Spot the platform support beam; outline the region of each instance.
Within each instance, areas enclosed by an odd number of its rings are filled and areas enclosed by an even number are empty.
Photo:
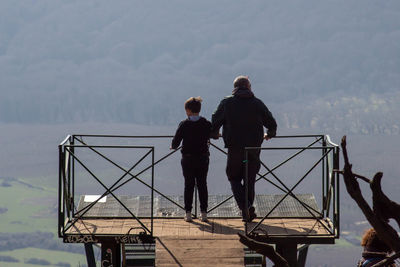
[[[88,267],[96,267],[96,263],[94,255],[93,244],[91,243],[85,243],[84,245],[86,254],[87,262]]]
[[[309,245],[307,244],[305,245],[304,245],[298,249],[298,260],[297,267],[305,267],[306,260],[308,252]]]
[[[115,242],[104,242],[102,243],[101,244],[101,266],[104,267],[121,267],[121,246]]]
[[[281,244],[276,244],[276,250],[282,257],[286,259],[289,264],[290,267],[297,267],[297,244],[295,243],[279,243]]]

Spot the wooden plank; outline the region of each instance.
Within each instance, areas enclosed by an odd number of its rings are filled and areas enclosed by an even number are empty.
[[[299,231],[298,228],[298,222],[296,220],[290,219],[289,220],[285,220],[283,223],[283,226],[286,230],[287,235],[297,235],[301,234],[302,231]]]
[[[196,240],[196,247],[199,248],[218,248],[222,246],[222,247],[227,248],[236,248],[240,245],[238,243],[234,243],[238,240],[228,239],[221,239],[223,240],[215,239],[187,239],[183,240],[179,239],[163,238],[157,238],[161,240],[162,240],[163,243],[169,245],[172,241],[174,245],[174,246],[178,246],[182,247],[187,246],[188,243],[193,242],[193,240]]]
[[[243,248],[223,248],[219,247],[209,248],[202,246],[202,248],[194,247],[173,247],[173,253],[177,256],[200,258],[202,257],[211,258],[226,258],[237,257],[242,254],[244,256],[243,252]],[[157,258],[161,259],[170,257],[170,251],[164,250],[158,250],[157,253]],[[190,259],[182,258],[182,261],[193,261]],[[194,245],[196,242],[191,241],[191,245]],[[171,250],[171,246],[170,248],[169,250]],[[212,260],[207,260],[210,261]]]
[[[229,262],[220,262],[214,263],[210,266],[227,267],[244,266],[244,263],[241,262],[237,259],[229,259]],[[182,265],[180,265],[177,263],[171,263],[173,264],[167,263],[163,263],[163,265],[155,265],[158,267],[174,267],[178,266],[191,267],[197,267],[201,266],[208,267],[211,265],[204,264],[200,265],[197,263],[186,263]]]
[[[198,239],[171,239],[167,237],[162,238],[157,238],[156,245],[156,266],[183,266],[187,267],[194,266],[198,267],[201,266],[244,266],[244,253],[243,246],[238,239],[234,240]]]

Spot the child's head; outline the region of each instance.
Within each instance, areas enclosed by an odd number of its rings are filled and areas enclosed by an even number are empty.
[[[198,97],[191,97],[185,101],[185,105],[184,106],[186,111],[188,115],[191,114],[189,115],[199,114],[201,109],[201,104],[202,100],[200,96]]]

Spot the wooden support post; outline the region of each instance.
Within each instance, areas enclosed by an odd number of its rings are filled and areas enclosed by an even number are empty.
[[[91,243],[85,243],[84,245],[86,254],[87,262],[88,267],[96,267],[96,263],[94,255],[93,244]]]
[[[121,267],[121,249],[120,245],[115,242],[103,242],[105,243],[101,243],[101,266],[104,267]]]
[[[276,250],[282,257],[286,259],[286,260],[289,264],[290,267],[297,267],[297,244],[295,243],[282,243],[276,245]]]

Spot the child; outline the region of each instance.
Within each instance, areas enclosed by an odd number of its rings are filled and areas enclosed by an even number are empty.
[[[194,189],[195,184],[197,184],[199,196],[201,216],[200,217],[201,221],[207,222],[208,193],[207,186],[207,177],[209,161],[209,152],[208,143],[211,131],[211,123],[203,117],[199,116],[202,99],[199,97],[191,97],[186,101],[184,106],[188,118],[180,123],[174,137],[173,138],[171,148],[173,149],[177,149],[182,141],[182,150],[181,148],[182,157],[181,162],[183,174],[185,180],[184,193],[184,206],[186,213],[184,217],[184,221],[191,222],[193,218],[191,214]]]

